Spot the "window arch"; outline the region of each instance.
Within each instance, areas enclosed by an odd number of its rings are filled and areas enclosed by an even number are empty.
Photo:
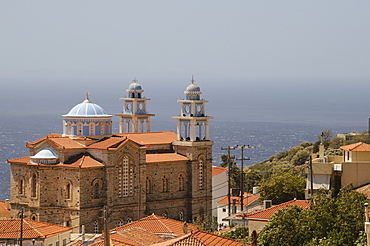
[[[185,181],[184,174],[179,174],[178,179],[178,190],[180,191],[184,191],[185,189]]]
[[[146,193],[148,194],[152,193],[152,178],[149,176],[147,176],[146,179]]]
[[[22,176],[21,175],[18,179],[18,194],[20,195],[24,195],[25,193],[25,186],[24,177]]]
[[[66,181],[68,182],[65,184],[65,199],[69,200],[72,199],[72,183],[70,181]]]
[[[99,179],[95,179],[92,184],[93,192],[93,199],[97,199],[101,198],[102,185],[102,181]]]
[[[30,217],[31,220],[36,221],[37,221],[37,215],[36,214],[32,214]]]
[[[169,190],[169,184],[168,179],[166,175],[165,174],[162,178],[162,192],[168,192]]]
[[[31,197],[36,197],[37,195],[37,177],[36,173],[32,173],[31,176]]]

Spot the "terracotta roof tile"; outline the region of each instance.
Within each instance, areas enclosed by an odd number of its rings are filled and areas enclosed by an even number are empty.
[[[11,210],[7,208],[7,205],[5,201],[0,201],[0,212],[7,212]]]
[[[23,238],[26,239],[48,238],[63,232],[72,231],[72,227],[68,227],[50,224],[48,223],[24,219],[23,222]],[[0,238],[5,238],[10,239],[15,238],[19,238],[20,234],[20,229],[21,219],[0,219]]]
[[[243,200],[243,205],[246,206],[250,205],[251,204],[260,198],[260,196],[258,195],[253,195],[247,192]],[[241,205],[241,201],[240,196],[232,196],[230,197],[232,204],[234,199],[236,200],[236,205]],[[218,203],[223,204],[228,204],[228,196],[225,197],[220,200],[216,202]]]
[[[85,168],[100,167],[104,167],[104,164],[101,163],[89,156],[84,155],[76,161],[70,164],[58,164],[54,166],[58,166],[67,167],[80,168]]]
[[[225,168],[216,166],[212,166],[212,176],[215,176],[219,174],[228,170],[228,168]]]
[[[177,138],[177,134],[171,131],[167,131],[163,132],[155,132],[135,133],[129,133],[115,134],[120,136],[124,136],[133,141],[139,144],[143,145],[164,144],[169,144],[176,140]]]
[[[274,213],[281,209],[287,208],[291,206],[296,205],[303,208],[304,209],[308,209],[310,206],[309,202],[306,200],[293,200],[286,202],[269,208],[255,212],[255,213],[245,215],[245,217],[249,220],[263,220],[267,221],[271,218]],[[243,215],[238,215],[241,216]]]
[[[113,229],[115,231],[123,231],[132,228],[141,228],[147,231],[157,234],[166,234],[170,235],[172,234],[176,236],[183,235],[185,234],[183,230],[184,226],[184,222],[171,219],[156,215],[152,215],[148,216],[141,219]],[[187,223],[189,232],[190,231],[198,229],[194,224]]]
[[[340,147],[342,149],[347,151],[362,152],[369,152],[370,150],[370,145],[362,142],[357,142],[359,143],[356,143]]]
[[[365,185],[355,189],[355,191],[360,192],[358,193],[363,193],[367,198],[369,201],[370,197],[370,184],[366,184],[368,185]]]
[[[222,245],[223,246],[240,246],[241,244],[234,240],[210,233],[202,231],[197,230],[182,236],[172,239],[166,241],[161,243],[154,244],[153,246],[185,245],[193,245],[218,246]],[[242,244],[245,245],[250,246],[250,244]]]
[[[146,154],[146,163],[166,162],[181,161],[186,161],[190,160],[188,158],[178,154],[174,153],[161,153],[159,154]]]
[[[105,149],[112,148],[116,147],[122,143],[126,140],[126,138],[118,137],[120,138],[115,137],[111,137],[106,139],[105,140],[94,143],[88,146],[88,148]]]

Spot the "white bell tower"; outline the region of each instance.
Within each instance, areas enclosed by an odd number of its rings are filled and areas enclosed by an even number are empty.
[[[199,97],[202,93],[199,86],[194,84],[194,80],[192,77],[191,83],[184,92],[186,96],[186,100],[178,100],[181,104],[181,111],[180,116],[173,117],[173,119],[177,119],[177,140],[194,141],[202,141],[209,140],[209,119],[214,118],[206,115],[206,109],[205,104],[209,100],[204,100]]]
[[[149,114],[147,107],[147,101],[151,99],[142,97],[143,90],[140,84],[138,84],[135,78],[126,91],[127,93],[127,98],[120,98],[120,100],[123,100],[123,109],[122,113],[115,115],[120,117],[120,122],[119,129],[120,133],[131,133],[146,132],[150,132],[150,117],[155,115],[153,114]]]

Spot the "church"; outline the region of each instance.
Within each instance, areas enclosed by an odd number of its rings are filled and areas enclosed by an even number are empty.
[[[119,133],[112,133],[112,115],[106,113],[102,107],[92,102],[88,93],[84,101],[71,109],[67,114],[63,115],[62,133],[51,133],[41,139],[25,144],[29,151],[29,156],[8,160],[11,166],[10,175],[11,196],[10,200],[12,217],[20,217],[23,209],[25,218],[73,227],[73,232],[79,232],[84,224],[86,232],[101,233],[103,226],[103,209],[107,208],[109,229],[113,228],[154,213],[169,218],[190,222],[212,216],[212,150],[213,142],[209,140],[209,120],[214,118],[206,115],[205,105],[208,101],[201,98],[201,88],[192,81],[185,91],[185,99],[180,100],[180,114],[172,118],[177,121],[177,132],[168,131],[158,132],[150,132],[150,118],[155,114],[149,114],[147,104],[150,99],[144,97],[142,87],[135,79],[126,90],[127,96],[119,99],[123,102],[122,112],[115,115],[120,118]]]

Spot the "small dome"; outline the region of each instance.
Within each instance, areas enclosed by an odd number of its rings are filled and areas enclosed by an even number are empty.
[[[65,115],[63,116],[70,117],[109,117],[112,115],[108,115],[101,106],[98,105],[93,103],[87,98],[85,101],[77,105],[71,109],[67,115]]]
[[[52,149],[48,148],[44,148],[35,155],[30,157],[31,159],[30,158],[31,163],[33,163],[38,164],[36,163],[45,164],[56,164],[59,162],[58,158],[59,158],[58,156]]]
[[[200,87],[198,85],[191,83],[193,84],[191,84],[187,87],[185,92],[200,92]]]
[[[58,158],[58,156],[52,149],[48,148],[45,148],[43,149],[36,154],[35,156],[31,156],[31,158],[44,159],[53,159]]]
[[[135,82],[133,84],[132,82],[127,90],[128,91],[142,91],[142,89],[141,85]]]

